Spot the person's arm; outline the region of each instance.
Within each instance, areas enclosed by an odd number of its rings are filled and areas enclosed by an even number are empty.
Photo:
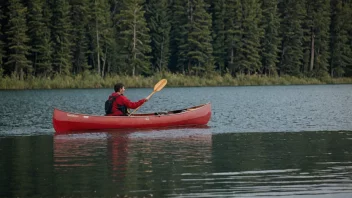
[[[142,99],[136,102],[134,102],[130,101],[127,97],[123,96],[122,95],[123,99],[123,102],[126,107],[131,109],[135,109],[142,105],[143,103],[147,101],[146,99]]]

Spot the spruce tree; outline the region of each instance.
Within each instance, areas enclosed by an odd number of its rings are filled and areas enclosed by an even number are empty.
[[[241,0],[227,0],[225,7],[225,14],[224,19],[225,27],[224,34],[225,38],[226,64],[226,68],[230,74],[234,75],[241,70],[240,65],[240,60],[244,59],[242,52],[241,54],[241,49],[243,46],[242,37],[243,33],[242,24],[242,13]]]
[[[35,75],[39,75],[48,76],[52,70],[51,59],[52,47],[51,49],[50,28],[49,30],[50,17],[51,17],[49,12],[48,5],[45,0],[29,0],[29,6],[28,23],[31,48],[30,53],[31,51],[31,59],[34,70]]]
[[[330,65],[329,70],[331,77],[340,77],[344,76],[345,72],[352,72],[352,51],[351,34],[348,33],[352,33],[352,24],[351,20],[352,14],[352,1],[348,2],[341,0],[332,0],[332,10],[331,29],[331,33],[330,54],[331,52],[330,61]]]
[[[262,17],[260,5],[258,0],[242,0],[242,31],[243,33],[241,41],[242,43],[243,41],[242,48],[240,48],[240,52],[242,55],[240,61],[240,73],[244,72],[247,74],[252,74],[259,71],[261,67],[261,61],[259,53],[260,53],[260,42],[263,35],[263,30],[260,26],[261,19]]]
[[[73,41],[72,46],[73,66],[72,70],[74,74],[82,72],[89,69],[88,60],[89,49],[88,48],[89,38],[87,32],[89,32],[88,25],[92,16],[90,14],[89,0],[71,0],[71,19],[73,27],[72,34],[72,39]]]
[[[349,43],[350,49],[352,52],[352,22],[350,19],[348,24],[349,38]],[[352,4],[351,0],[347,0],[349,1],[345,1],[347,7],[348,13],[348,17],[351,18],[352,18]],[[346,75],[350,77],[352,76],[352,66],[351,62],[348,63],[351,63],[347,65],[345,71]],[[349,57],[351,57],[350,55]]]
[[[261,55],[262,67],[261,72],[266,75],[277,75],[277,64],[279,59],[278,55],[280,42],[281,40],[279,35],[280,23],[280,18],[278,10],[278,0],[265,0],[262,4],[262,10],[263,16],[261,24],[264,29],[264,38],[262,38],[261,46]]]
[[[327,75],[328,62],[329,56],[329,44],[330,34],[329,30],[330,22],[330,0],[315,0],[313,1],[307,1],[305,5],[306,9],[306,18],[303,24],[305,29],[306,39],[309,42],[305,42],[304,48],[310,53],[306,53],[306,58],[309,54],[309,59],[305,58],[304,65],[304,72],[309,76],[322,77]]]
[[[279,3],[281,15],[283,16],[280,27],[282,40],[281,43],[280,60],[278,69],[280,75],[289,75],[298,76],[301,74],[300,69],[302,65],[303,53],[303,49],[302,45],[303,41],[303,32],[302,23],[305,12],[304,7],[304,0],[298,0],[294,1],[290,0],[284,0]]]
[[[122,45],[120,55],[124,57],[122,59],[124,64],[128,66],[126,73],[131,75],[146,74],[150,74],[150,64],[148,55],[151,51],[150,42],[149,30],[147,26],[146,20],[144,16],[145,12],[143,8],[144,0],[123,0],[120,13],[117,16],[118,22],[119,20],[118,28],[120,32],[119,43]]]
[[[147,12],[148,26],[150,30],[151,44],[152,51],[151,54],[151,59],[154,70],[159,71],[163,71],[167,70],[170,54],[170,37],[171,21],[169,15],[170,13],[168,4],[168,0],[150,0],[147,5]]]
[[[53,71],[59,74],[64,74],[66,75],[71,74],[72,66],[72,52],[71,54],[72,38],[71,34],[72,32],[72,26],[70,18],[70,6],[67,0],[56,0],[52,6],[53,7],[52,28],[52,36],[54,48],[53,53]]]
[[[26,23],[26,19],[27,9],[19,0],[10,0],[8,10],[8,21],[6,34],[8,41],[7,46],[8,44],[8,58],[5,64],[10,67],[13,74],[21,80],[24,80],[25,74],[31,75],[32,69],[30,62],[27,58],[29,51],[30,47],[28,46],[29,38],[27,34],[28,28]]]
[[[111,35],[112,39],[110,44],[109,42],[109,52],[107,55],[107,61],[106,74],[126,73],[124,72],[127,71],[127,66],[124,62],[124,57],[120,54],[122,50],[123,49],[122,44],[118,43],[121,41],[118,38],[120,37],[118,25],[119,23],[118,13],[119,14],[121,9],[122,1],[118,0],[109,0],[111,23]]]
[[[212,41],[213,47],[214,63],[221,75],[224,71],[225,73],[226,53],[225,32],[225,26],[226,26],[224,22],[225,16],[225,12],[226,0],[214,0],[212,7],[213,5],[212,22],[213,22],[212,26],[213,34],[212,32],[213,43]]]
[[[5,18],[4,13],[4,9],[2,5],[0,3],[0,77],[2,77],[3,68],[2,70],[4,56],[5,54],[4,48],[4,44],[3,39],[4,39],[2,31],[2,23],[1,23],[4,18]]]
[[[104,76],[106,72],[107,62],[107,58],[110,51],[112,41],[112,37],[113,33],[110,9],[110,5],[107,0],[94,0],[91,5],[92,9],[92,15],[91,26],[94,50],[94,56],[95,68],[99,75]]]
[[[188,30],[187,43],[180,48],[187,53],[187,70],[189,73],[193,73],[197,75],[203,72],[211,72],[212,70],[213,59],[212,55],[213,51],[211,43],[211,16],[205,10],[209,7],[204,2],[204,0],[193,0],[195,1],[190,1],[189,10]]]
[[[176,72],[180,72],[184,74],[185,74],[185,66],[187,58],[187,52],[181,49],[180,46],[184,46],[186,43],[186,39],[188,35],[187,26],[188,18],[187,10],[187,6],[186,8],[188,1],[186,0],[176,0],[171,4],[172,16],[172,25],[170,35],[171,35],[170,42],[171,42],[170,47],[171,54],[169,68],[170,66],[171,71]]]

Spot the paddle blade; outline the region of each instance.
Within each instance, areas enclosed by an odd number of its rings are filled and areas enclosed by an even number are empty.
[[[167,80],[165,79],[163,79],[159,81],[154,87],[154,92],[157,92],[164,88],[164,87],[167,83]]]

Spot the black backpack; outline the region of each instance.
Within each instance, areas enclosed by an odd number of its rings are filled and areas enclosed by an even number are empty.
[[[105,105],[105,113],[107,114],[111,114],[112,112],[113,104],[117,97],[110,97],[108,98],[110,99],[106,100]]]

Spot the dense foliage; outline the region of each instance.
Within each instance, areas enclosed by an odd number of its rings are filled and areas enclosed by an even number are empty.
[[[36,77],[52,78],[56,76],[75,75],[89,71],[103,77],[111,75],[139,75],[148,76],[158,72],[180,73],[185,75],[210,76],[216,73],[221,75],[228,74],[233,76],[244,75],[263,75],[267,76],[286,75],[300,77],[324,78],[329,76],[334,77],[352,77],[352,13],[352,0],[198,0],[36,0],[9,0],[0,2],[0,77],[9,76],[20,80]]]

